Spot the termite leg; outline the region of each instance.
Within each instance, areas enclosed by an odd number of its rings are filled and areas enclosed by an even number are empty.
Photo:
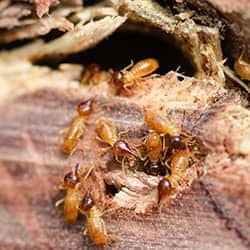
[[[60,206],[64,201],[64,198],[61,199],[57,201],[56,200],[55,206],[56,208]]]
[[[159,158],[161,165],[164,165],[164,160],[166,158],[166,152],[164,156],[161,155]],[[166,151],[167,152],[167,151]]]
[[[87,234],[87,228],[85,228],[83,232],[83,235],[86,236]]]
[[[120,163],[122,162],[120,161],[118,156],[116,154],[115,156],[115,160]]]
[[[144,158],[148,156],[143,157],[141,154],[141,153],[137,147],[141,147],[141,144],[133,144],[133,150],[137,151],[136,152],[136,154],[139,158],[139,159],[144,161],[146,158]]]
[[[162,150],[165,151],[166,143],[166,139],[164,134],[162,141]]]
[[[107,147],[101,148],[102,153],[103,152],[105,152],[111,149],[110,148],[109,146]]]
[[[139,78],[141,79],[144,80],[150,79],[155,77],[159,77],[161,75],[159,74],[155,73],[144,77]]]
[[[134,63],[132,59],[130,63],[130,64],[123,69],[122,72],[124,72],[128,70],[133,67]]]
[[[85,181],[91,173],[92,171],[95,167],[95,165],[91,166],[93,167],[90,167],[87,173],[84,178]]]
[[[127,133],[131,130],[130,129],[126,129],[128,130],[120,131],[118,134],[119,139],[122,135],[128,134]]]
[[[59,190],[65,190],[66,189],[63,183],[60,183],[58,187]]]
[[[149,159],[147,159],[147,155],[140,160],[144,161],[145,159],[146,161],[144,162],[144,166],[146,166],[148,163],[149,162]],[[143,158],[144,158],[144,159]],[[147,159],[147,160],[146,159]]]
[[[122,160],[121,164],[122,166],[122,171],[125,176],[126,176],[125,167],[125,161],[126,157],[123,157]]]
[[[100,141],[98,142],[106,143],[98,136],[94,137],[96,138],[96,140]]]
[[[165,161],[165,164],[168,169],[171,170],[171,168],[169,164]]]

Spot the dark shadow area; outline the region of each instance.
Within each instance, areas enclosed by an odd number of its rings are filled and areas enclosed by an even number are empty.
[[[160,67],[156,73],[163,74],[171,70],[179,69],[178,71],[186,75],[191,76],[194,72],[193,68],[189,62],[179,50],[170,43],[156,35],[150,35],[137,32],[122,32],[117,32],[107,39],[103,41],[95,47],[86,51],[71,55],[63,59],[57,59],[57,61],[50,59],[43,60],[38,63],[43,65],[45,64],[50,66],[53,68],[57,67],[59,63],[75,63],[87,65],[91,63],[97,63],[104,69],[110,69],[119,70],[130,64],[131,60],[137,62],[140,60],[151,57],[155,58],[159,61]]]
[[[93,5],[97,3],[103,1],[101,0],[82,0],[82,1],[85,7],[86,6]]]
[[[1,43],[0,41],[0,50],[8,50],[17,48],[23,46],[27,45],[38,39],[42,39],[43,41],[48,42],[57,38],[58,38],[64,34],[65,32],[60,31],[56,29],[52,29],[47,35],[38,37],[32,39],[28,39],[18,40],[12,42],[6,43]],[[0,35],[1,37],[1,32]]]
[[[171,70],[177,70],[186,75],[191,76],[194,74],[194,70],[192,66],[183,54],[172,44],[165,39],[161,38],[159,34],[151,33],[153,34],[130,31],[119,31],[89,50],[65,57],[61,58],[49,58],[43,59],[35,63],[39,65],[47,65],[53,68],[57,68],[60,63],[75,63],[82,64],[86,66],[92,63],[96,63],[100,65],[102,69],[108,69],[119,70],[125,67],[131,63],[131,59],[135,63],[146,58],[153,57],[159,61],[160,67],[156,73],[163,74]],[[17,41],[7,44],[0,44],[0,48],[11,49],[30,43],[32,40],[27,40]],[[61,36],[63,33],[57,30],[53,30],[48,35],[41,37],[46,43]]]
[[[31,40],[25,39],[23,40],[19,40],[7,43],[1,43],[0,41],[0,53],[1,51],[2,50],[9,50],[23,46],[31,42]],[[0,36],[2,35],[0,32]]]
[[[118,192],[117,188],[113,185],[109,185],[105,183],[106,190],[106,194],[111,196],[115,196],[116,192],[117,194]]]

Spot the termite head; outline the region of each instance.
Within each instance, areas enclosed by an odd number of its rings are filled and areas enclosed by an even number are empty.
[[[75,186],[79,181],[77,173],[79,166],[79,164],[77,163],[72,171],[71,171],[64,176],[64,186],[67,188],[74,188]]]
[[[112,74],[112,80],[111,78],[112,83],[116,86],[123,86],[123,73],[121,71],[117,71]]]
[[[133,150],[131,148],[127,142],[123,140],[118,140],[114,143],[113,148],[114,152],[117,156],[121,156],[124,157],[124,156],[132,158],[137,158],[137,156]]]
[[[181,136],[175,135],[177,136],[170,136],[170,144],[172,148],[179,149],[185,149],[186,145],[185,144],[182,140]]]
[[[158,202],[160,202],[164,197],[169,196],[172,190],[171,184],[169,180],[166,178],[164,178],[159,182],[158,187]]]
[[[65,175],[64,180],[64,186],[67,188],[74,188],[78,181],[78,180],[77,176],[72,172],[74,171],[71,171]]]
[[[88,99],[79,103],[77,107],[77,111],[79,115],[86,116],[90,115],[93,111],[93,108],[95,99],[96,98],[92,97]]]
[[[92,63],[89,65],[88,66],[86,69],[87,72],[87,69],[90,73],[91,71],[91,74],[94,74],[100,71],[100,66],[99,65],[95,63]]]
[[[91,77],[92,79],[95,75],[96,74],[99,72],[100,72],[100,66],[94,63],[93,63],[89,65],[88,65],[84,73],[83,77],[81,81],[81,83],[85,84],[89,84],[91,81]]]
[[[88,190],[85,195],[83,199],[82,200],[81,205],[80,203],[79,209],[84,212],[85,212],[91,209],[95,204],[92,196],[90,190]]]

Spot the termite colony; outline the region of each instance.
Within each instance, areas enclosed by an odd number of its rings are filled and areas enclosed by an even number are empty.
[[[138,161],[142,167],[142,171],[150,175],[159,176],[159,183],[155,188],[158,194],[156,205],[157,206],[172,195],[176,190],[186,182],[186,171],[196,160],[192,145],[193,137],[174,125],[165,117],[159,114],[154,110],[144,108],[144,122],[147,128],[147,132],[145,136],[141,141],[140,145],[136,146],[131,142],[122,138],[114,122],[103,116],[97,118],[95,130],[96,134],[95,140],[101,141],[100,145],[106,144],[113,155],[115,160],[121,166],[122,174],[126,179],[126,171],[129,166],[126,161]],[[79,174],[80,161],[74,165],[71,171],[64,175],[63,186],[66,190],[66,195],[64,199],[64,213],[65,221],[69,223],[75,223],[79,213],[83,214],[87,219],[87,233],[95,245],[103,247],[108,243],[108,236],[105,224],[102,215],[105,210],[106,205],[102,204],[96,197],[94,188],[89,186],[84,189],[80,189],[80,185],[87,186],[88,179],[92,174],[92,167],[85,173],[83,178]],[[92,97],[78,104],[76,109],[77,113],[64,138],[63,149],[66,153],[72,155],[81,139],[86,131],[86,123],[98,104],[97,98]],[[110,82],[117,84],[124,89],[132,87],[138,80],[142,80],[147,77],[158,68],[158,62],[154,59],[145,59],[132,66],[127,67],[119,72],[112,72]],[[99,67],[94,64],[88,67],[83,79],[84,82],[92,82],[95,78],[97,74],[102,74]]]

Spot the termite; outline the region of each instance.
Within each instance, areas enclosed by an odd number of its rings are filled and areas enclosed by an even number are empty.
[[[83,77],[81,81],[82,84],[91,84],[95,85],[101,82],[105,81],[109,81],[110,79],[110,72],[103,70],[101,70],[99,65],[95,64],[90,64],[86,69],[84,73]]]
[[[142,79],[147,76],[154,72],[159,66],[159,64],[157,60],[152,58],[148,58],[140,61],[134,65],[133,64],[133,63],[126,67],[122,70],[117,72],[114,72],[112,76],[112,81],[115,85],[122,86],[126,89],[127,88],[133,86],[138,80]]]
[[[234,68],[236,72],[240,77],[241,79],[250,81],[250,64],[245,61],[242,59],[242,55],[235,61],[234,66]]]
[[[63,148],[66,153],[70,154],[76,146],[83,135],[85,131],[85,121],[86,121],[85,117],[79,115],[75,117],[72,123],[68,129],[64,138]]]
[[[181,133],[180,129],[171,124],[167,119],[154,112],[150,110],[146,110],[144,117],[144,120],[146,124],[149,128],[150,129],[159,134],[163,136],[169,134],[167,135],[174,136],[179,136]]]
[[[93,206],[88,212],[88,219],[87,224],[88,234],[91,239],[94,243],[94,244],[98,246],[103,247],[107,244],[108,238],[106,227],[104,220],[102,218],[102,212],[95,206]]]
[[[81,212],[85,214],[87,217],[87,231],[90,238],[96,246],[103,247],[107,244],[108,238],[108,236],[105,223],[103,219],[102,220],[102,215],[103,213],[97,208],[89,190],[85,195],[79,208]]]
[[[115,126],[111,121],[104,118],[101,118],[97,123],[97,131],[100,138],[106,143],[112,147],[115,143],[115,142],[119,140],[119,138],[117,130]]]
[[[150,110],[146,110],[144,117],[144,120],[146,124],[150,130],[155,132],[164,138],[162,143],[163,147],[163,151],[167,152],[166,148],[171,149],[183,149],[187,148],[188,141],[190,140],[191,136],[177,127],[173,124],[166,118]],[[166,136],[167,135],[169,139],[168,141],[168,145],[166,145],[165,135]],[[184,140],[183,136],[186,137]]]
[[[79,180],[77,176],[77,172],[79,164],[77,164],[74,169],[74,171],[71,171],[65,175],[64,180],[64,187],[68,190],[64,199],[64,215],[65,221],[67,221],[69,223],[75,223],[77,219],[78,215],[78,208],[80,201],[78,188],[77,188]]]
[[[79,114],[75,116],[72,123],[68,129],[64,138],[63,146],[63,150],[70,155],[80,140],[83,135],[85,131],[85,125],[87,118],[91,113],[93,110],[93,104],[95,99],[93,98],[89,98],[89,99],[78,104],[77,109],[77,113]]]
[[[88,65],[85,71],[81,81],[82,84],[90,84],[91,81],[91,77],[92,79],[94,75],[100,71],[100,66],[97,64],[93,63],[89,65]]]
[[[149,132],[149,133],[146,137],[145,143],[144,143],[146,150],[147,153],[145,157],[141,158],[141,160],[145,160],[144,165],[145,167],[146,165],[146,172],[153,175],[158,175],[161,171],[162,168],[160,162],[161,164],[162,158],[162,152],[163,148],[162,141],[160,135],[152,131],[153,132]]]
[[[185,172],[189,165],[189,161],[191,156],[191,153],[187,150],[180,150],[175,153],[172,158],[171,161],[169,168],[170,168],[170,175],[167,175],[159,182],[158,187],[158,198],[159,202],[165,197],[170,195],[172,191],[176,189],[183,182],[185,178]]]
[[[145,145],[147,152],[147,156],[149,160],[153,163],[157,163],[159,160],[160,159],[163,147],[161,138],[159,134],[155,132],[150,132],[147,136],[146,138]]]
[[[97,123],[97,130],[98,134],[102,141],[103,141],[109,145],[112,149],[114,153],[116,159],[119,163],[119,157],[122,157],[122,168],[124,172],[125,170],[124,162],[126,158],[133,158],[133,159],[137,158],[136,154],[135,153],[129,144],[124,140],[120,139],[119,134],[118,136],[117,130],[114,124],[110,121],[106,119],[102,118]]]

